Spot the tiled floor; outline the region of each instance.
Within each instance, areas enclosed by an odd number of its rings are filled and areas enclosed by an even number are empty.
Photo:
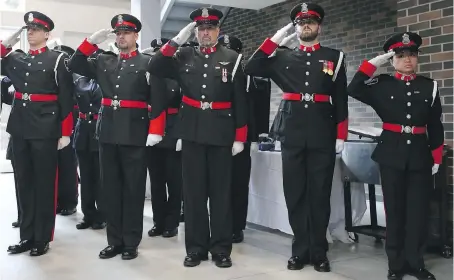
[[[305,268],[301,271],[288,271],[286,267],[291,241],[290,236],[251,229],[245,231],[245,243],[234,246],[232,257],[235,266],[229,269],[220,269],[210,262],[204,262],[201,266],[194,268],[184,268],[182,262],[185,254],[184,245],[183,224],[181,224],[179,237],[170,239],[150,238],[145,233],[152,226],[150,202],[147,202],[143,241],[140,248],[140,256],[134,261],[123,261],[119,258],[108,260],[99,260],[97,254],[106,245],[105,231],[77,231],[74,226],[81,217],[80,208],[78,214],[68,217],[57,216],[55,241],[51,245],[51,251],[41,258],[33,258],[26,254],[10,256],[6,253],[7,246],[18,241],[18,230],[10,227],[16,216],[14,191],[12,174],[0,174],[0,280],[96,280],[101,279],[118,280],[122,279],[139,280],[206,280],[240,279],[245,280],[301,280],[305,279],[334,280],[354,279],[361,280],[377,280],[386,279],[387,265],[382,245],[374,245],[373,239],[361,237],[360,244],[333,243],[329,253],[333,272],[323,274],[314,271],[312,267]],[[453,280],[453,265],[451,259],[447,260],[434,255],[428,255],[426,263],[428,268],[441,280]],[[414,279],[408,276],[404,279]]]

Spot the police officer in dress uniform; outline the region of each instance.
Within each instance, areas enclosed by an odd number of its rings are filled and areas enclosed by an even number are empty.
[[[101,210],[101,187],[100,176],[99,153],[98,142],[95,135],[97,121],[99,116],[98,113],[101,106],[102,93],[100,87],[95,80],[77,74],[73,74],[75,89],[75,96],[79,108],[78,121],[75,128],[73,146],[76,151],[79,163],[81,182],[81,204],[84,217],[82,221],[75,226],[80,230],[90,228],[97,230],[105,228],[106,225],[104,216]],[[97,54],[105,52],[101,50],[96,52],[87,59],[97,59]]]
[[[76,209],[78,202],[78,186],[77,163],[76,155],[72,145],[73,139],[73,135],[72,136],[70,145],[58,151],[58,189],[57,214],[64,216],[68,216],[76,213],[77,209]],[[63,45],[54,46],[54,50],[60,51],[65,53],[69,56],[73,55],[75,51],[71,47]],[[77,115],[73,115],[73,120],[78,120],[77,119]],[[76,103],[73,96],[74,105]],[[74,128],[74,121],[73,122],[73,130]]]
[[[24,19],[26,25],[6,39],[1,42],[2,72],[10,78],[16,90],[13,105],[6,130],[12,136],[13,146],[13,154],[18,181],[19,195],[22,212],[22,222],[20,228],[20,243],[9,247],[8,252],[15,254],[31,250],[30,255],[37,256],[45,254],[49,248],[49,242],[53,240],[56,205],[56,181],[58,162],[58,151],[69,145],[72,131],[73,86],[71,74],[66,66],[68,57],[65,53],[49,49],[45,44],[54,26],[53,20],[39,12],[33,11],[25,14]],[[20,39],[18,38],[23,28],[27,28],[27,38],[30,45],[30,50],[27,54],[20,50],[11,51],[11,49]]]
[[[271,78],[284,92],[277,117],[279,120],[276,126],[278,138],[282,144],[283,176],[284,193],[288,210],[289,219],[295,238],[292,247],[292,256],[289,260],[287,268],[291,270],[301,270],[305,264],[313,263],[315,270],[321,272],[330,272],[330,266],[326,255],[328,248],[326,233],[330,215],[330,197],[336,153],[341,152],[347,135],[348,108],[347,104],[346,77],[343,52],[326,47],[321,46],[319,42],[320,26],[324,17],[324,9],[318,5],[311,3],[303,3],[294,7],[290,13],[291,23],[277,32],[272,38],[265,41],[249,60],[245,68],[247,74]],[[294,50],[285,48],[277,49],[287,33],[294,25],[301,46]]]
[[[209,250],[217,267],[230,267],[232,263],[230,257],[232,246],[231,177],[232,156],[242,151],[247,137],[247,105],[245,89],[245,79],[241,63],[242,56],[231,50],[217,43],[219,32],[219,21],[223,15],[220,10],[209,8],[201,8],[192,12],[190,18],[194,21],[181,30],[179,34],[161,48],[151,60],[149,70],[152,75],[176,79],[182,89],[182,98],[176,131],[177,138],[182,139],[182,160],[185,216],[185,239],[187,255],[183,265],[190,267],[199,265],[202,260],[207,260]],[[195,26],[199,47],[181,47],[177,53],[177,48],[188,40]],[[207,202],[208,198],[210,202],[210,218],[207,212]]]
[[[393,280],[402,279],[405,273],[420,279],[435,279],[434,275],[425,269],[423,256],[427,234],[427,226],[429,210],[429,199],[433,184],[432,175],[436,173],[442,161],[444,131],[441,119],[442,111],[437,81],[415,74],[417,68],[419,48],[423,41],[418,34],[408,32],[397,34],[388,39],[383,47],[385,53],[363,63],[348,87],[348,94],[375,109],[383,122],[383,131],[372,157],[379,165],[380,169],[386,214],[386,250],[389,268],[388,279]],[[376,69],[387,62],[391,62],[396,71],[393,75],[382,74],[372,78]]]
[[[254,109],[254,98],[249,91],[247,92],[248,110],[248,136],[247,141],[244,145],[244,151],[233,157],[232,164],[232,194],[231,198],[233,219],[232,238],[232,243],[241,243],[244,239],[244,235],[243,231],[246,226],[246,222],[248,206],[249,183],[251,167],[251,151],[258,151],[258,135],[256,132]],[[242,50],[242,43],[240,39],[234,36],[224,35],[219,37],[218,42],[226,47],[235,51],[240,54]],[[246,85],[251,79],[248,75]]]
[[[151,92],[148,80],[147,68],[150,56],[142,54],[138,51],[136,42],[142,26],[140,21],[132,15],[126,14],[121,14],[112,18],[111,23],[112,29],[103,29],[94,33],[80,45],[69,63],[70,67],[76,73],[97,81],[103,93],[96,131],[100,146],[101,183],[102,187],[102,207],[106,217],[108,246],[100,252],[99,257],[103,259],[112,258],[122,253],[122,259],[127,260],[135,259],[138,255],[138,247],[142,238],[146,177],[146,145],[153,145],[158,143],[148,136],[149,130],[152,126],[148,116],[148,105],[150,101]],[[86,59],[97,50],[97,44],[104,42],[113,31],[116,36],[116,42],[120,50],[120,55],[110,52],[104,52],[95,59]]]
[[[158,144],[151,147],[147,147],[147,158],[151,184],[151,199],[153,211],[153,217],[154,225],[148,232],[149,237],[161,236],[167,238],[177,236],[179,223],[181,206],[182,173],[181,164],[181,140],[175,137],[174,127],[178,119],[177,115],[181,100],[181,96],[179,84],[175,80],[159,78],[154,75],[150,77],[150,83],[153,88],[153,93],[151,101],[151,119],[155,119],[161,123],[158,133],[163,136],[163,140]],[[158,38],[151,41],[151,46],[154,52],[158,51],[170,39],[164,38]]]

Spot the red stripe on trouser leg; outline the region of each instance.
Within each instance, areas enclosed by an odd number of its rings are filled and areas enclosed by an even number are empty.
[[[58,197],[58,167],[57,167],[55,179],[54,190],[54,216],[56,216],[57,205]],[[51,236],[50,241],[53,241],[54,238],[55,224],[56,221],[54,219],[54,227],[53,227]]]

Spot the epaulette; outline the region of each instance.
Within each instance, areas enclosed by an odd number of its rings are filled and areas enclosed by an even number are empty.
[[[15,49],[17,50],[13,50],[20,53],[26,53],[24,51],[20,49]],[[12,50],[11,52],[13,52]]]

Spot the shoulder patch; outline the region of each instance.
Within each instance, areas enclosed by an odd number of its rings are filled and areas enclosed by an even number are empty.
[[[373,85],[377,83],[378,83],[378,76],[374,76],[376,77],[372,77],[364,82],[366,85]]]

